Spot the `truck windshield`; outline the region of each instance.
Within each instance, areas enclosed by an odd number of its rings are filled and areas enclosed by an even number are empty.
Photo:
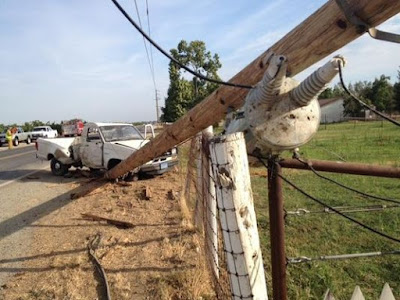
[[[130,125],[112,125],[108,126],[101,126],[100,129],[105,140],[107,142],[126,140],[134,140],[143,139],[143,137],[138,130],[134,127]]]
[[[46,128],[44,127],[36,127],[38,128],[34,128],[33,131],[46,131]]]

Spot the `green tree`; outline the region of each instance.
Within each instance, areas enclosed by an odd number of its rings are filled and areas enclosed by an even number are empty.
[[[377,77],[374,81],[371,88],[367,94],[367,98],[369,98],[377,110],[391,113],[395,107],[395,103],[393,98],[394,94],[393,91],[393,87],[390,82],[390,77],[383,75],[381,75],[379,79]]]
[[[333,88],[328,87],[328,88],[323,91],[319,96],[318,99],[326,99],[339,97],[343,97],[344,95],[344,91],[340,84],[337,83]]]
[[[190,109],[214,91],[219,85],[206,81],[190,75],[174,62],[170,62],[169,67],[169,72],[170,84],[168,89],[168,93],[163,110],[162,120],[168,122],[173,122],[182,116]],[[210,51],[207,51],[205,42],[196,40],[189,43],[183,40],[178,45],[176,49],[170,49],[171,55],[181,63],[199,73],[210,78],[219,79],[217,72],[221,67],[218,54],[212,55]]]
[[[46,124],[45,123],[39,120],[35,120],[31,122],[32,127],[42,126]]]
[[[22,129],[26,132],[28,132],[32,131],[34,126],[33,126],[31,122],[26,122],[22,125]]]
[[[58,134],[61,135],[62,131],[62,125],[61,123],[51,122],[53,123],[48,122],[45,124],[49,126],[53,129],[57,130]]]
[[[371,100],[369,98],[371,94],[372,83],[367,81],[357,81],[354,85],[350,83],[347,88],[356,96],[368,104],[371,104]],[[360,117],[364,116],[364,110],[363,106],[359,104],[356,100],[354,100],[351,96],[345,95],[344,98],[344,114],[347,116],[356,117]]]
[[[318,97],[318,99],[326,99],[333,98],[333,89],[329,87],[325,89]]]
[[[393,98],[395,106],[395,109],[396,107],[397,111],[400,111],[400,66],[399,68],[397,78],[397,82],[394,84],[393,89]]]

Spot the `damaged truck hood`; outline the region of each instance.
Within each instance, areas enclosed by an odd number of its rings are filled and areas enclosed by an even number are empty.
[[[149,141],[147,140],[127,140],[125,141],[117,141],[111,142],[111,144],[116,145],[132,148],[132,149],[137,150],[147,143]]]

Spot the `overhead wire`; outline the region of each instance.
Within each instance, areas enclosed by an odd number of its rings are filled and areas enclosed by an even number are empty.
[[[400,239],[391,236],[385,233],[371,227],[343,213],[331,206],[327,204],[323,201],[313,196],[306,192],[295,184],[293,183],[285,177],[280,174],[277,174],[281,179],[292,187],[299,192],[308,198],[327,208],[346,219],[358,225],[367,230],[387,239],[393,241],[400,243]],[[261,157],[258,157],[259,161],[269,170],[268,166]]]
[[[343,77],[342,64],[341,60],[338,65],[339,67],[339,75],[341,84],[344,90],[349,96],[355,100],[361,105],[366,108],[367,108],[384,119],[388,121],[397,126],[400,126],[400,122],[397,121],[391,118],[385,114],[377,110],[371,106],[367,104],[363,101],[354,95],[346,86]]]
[[[239,88],[252,89],[254,86],[247,85],[228,82],[223,81],[211,78],[208,77],[191,69],[180,62],[172,56],[165,50],[160,46],[150,37],[145,33],[142,29],[129,15],[122,7],[117,0],[111,0],[114,4],[125,17],[147,41],[148,41],[159,51],[170,60],[188,72],[197,77],[203,80],[214,83],[222,85],[234,87]]]
[[[151,38],[150,20],[149,13],[149,9],[148,0],[146,0],[146,13],[147,17],[148,33],[149,37]],[[150,53],[150,57],[153,68],[153,72],[155,72],[154,69],[154,65],[153,54],[152,47],[151,43],[149,43]]]
[[[154,86],[154,89],[157,90],[155,78],[154,65],[150,58],[149,53],[149,49],[148,51],[146,40],[144,36],[143,37],[143,41],[146,53],[146,55],[150,70]],[[136,11],[139,23],[140,28],[143,29],[142,24],[138,7],[137,0],[134,0],[135,6]],[[147,5],[147,0],[146,3]]]

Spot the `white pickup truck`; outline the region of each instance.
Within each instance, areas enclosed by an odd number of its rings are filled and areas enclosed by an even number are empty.
[[[17,128],[13,128],[14,133],[12,135],[12,141],[14,146],[18,146],[20,142],[25,142],[28,144],[30,144],[32,140],[32,132],[24,132],[24,130],[20,127],[15,127]],[[2,133],[0,135],[0,148],[3,144],[7,144],[6,137],[6,133],[7,129]]]
[[[110,169],[139,149],[148,142],[137,129],[137,128],[130,124],[118,123],[86,123],[81,136],[68,138],[46,139],[38,139],[36,143],[37,157],[44,160],[50,160],[51,170],[54,175],[60,176],[66,174],[70,166],[79,167],[85,166],[91,169]],[[143,165],[134,171],[129,175],[133,176],[140,172],[153,175],[164,173],[178,163],[175,147],[163,155]]]
[[[34,127],[32,133],[32,140],[35,140],[39,138],[54,138],[58,136],[58,134],[57,130],[52,129],[50,126],[36,126],[38,127]]]

